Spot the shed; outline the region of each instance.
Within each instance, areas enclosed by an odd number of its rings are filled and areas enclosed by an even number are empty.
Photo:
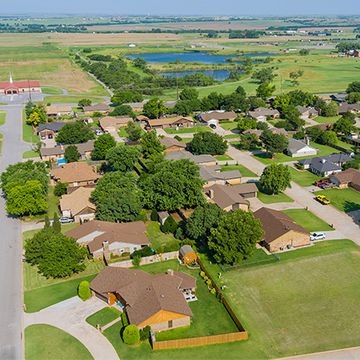
[[[188,264],[190,264],[196,261],[197,260],[197,256],[195,251],[194,251],[190,245],[184,245],[180,248],[179,253],[180,260],[182,260],[185,265]]]

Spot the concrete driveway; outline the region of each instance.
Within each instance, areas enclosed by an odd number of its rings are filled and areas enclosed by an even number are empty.
[[[84,302],[78,297],[74,297],[46,308],[36,313],[24,313],[24,328],[33,324],[46,324],[54,326],[63,330],[78,339],[89,351],[96,360],[119,360],[119,357],[111,344],[103,334],[85,321],[87,317],[107,306],[104,302],[99,299],[94,297]],[[119,340],[120,341],[120,333]]]

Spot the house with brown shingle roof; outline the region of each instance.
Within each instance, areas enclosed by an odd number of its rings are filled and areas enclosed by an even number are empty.
[[[61,197],[59,206],[63,217],[73,218],[75,222],[81,222],[93,220],[95,217],[96,205],[90,201],[91,194],[94,189],[92,188],[79,187],[76,190],[69,194],[64,195]]]
[[[74,113],[74,112],[71,106],[67,105],[51,105],[46,107],[46,113],[48,117],[57,117],[69,115],[73,115]]]
[[[96,167],[84,162],[74,162],[72,163],[64,164],[50,171],[51,180],[53,185],[58,182],[65,183],[70,187],[91,186],[95,184],[100,177],[96,170]]]
[[[106,257],[111,254],[117,255],[121,255],[125,253],[132,253],[150,244],[149,240],[146,234],[146,228],[144,223],[140,221],[125,223],[115,223],[96,220],[91,220],[93,221],[86,222],[75,228],[67,232],[66,235],[75,239],[79,245],[87,246],[91,254],[96,258]]]
[[[350,187],[358,191],[360,191],[360,171],[356,169],[350,168],[334,175],[330,178],[331,182],[333,183],[341,189],[342,189]]]
[[[167,154],[173,152],[181,151],[186,149],[186,144],[181,142],[174,138],[168,137],[162,137],[160,138],[159,139],[160,143],[165,147],[165,153]]]
[[[210,111],[208,112],[204,112],[200,114],[199,114],[198,118],[202,123],[206,123],[208,125],[213,125],[218,126],[220,121],[233,121],[237,118],[237,114],[233,111]]]
[[[103,114],[106,114],[110,112],[111,110],[110,106],[104,103],[94,104],[96,105],[85,106],[83,107],[83,111],[85,115],[90,115],[94,113],[95,112]]]
[[[51,161],[64,158],[65,151],[68,146],[71,146],[69,145],[57,145],[53,147],[42,147],[40,150],[40,156],[43,161]],[[94,150],[94,140],[90,140],[90,141],[84,143],[76,144],[72,145],[77,147],[77,149],[80,155],[80,160],[85,160],[90,159],[92,151]]]
[[[264,230],[264,238],[262,243],[269,251],[274,252],[285,250],[286,248],[306,246],[310,244],[310,234],[301,226],[297,224],[288,216],[283,212],[263,207],[254,212],[254,217],[260,220]]]
[[[151,119],[147,120],[147,123],[149,127],[154,128],[167,128],[171,127],[175,128],[179,127],[180,128],[186,128],[191,127],[194,125],[194,121],[192,117],[186,116],[188,117],[180,116],[176,116],[174,117],[164,117],[157,119]]]
[[[185,293],[191,291],[195,291],[196,281],[193,277],[184,273],[171,271],[165,274],[150,274],[140,270],[136,270],[114,267],[106,267],[91,283],[90,288],[98,297],[104,300],[110,305],[117,303],[121,305],[126,313],[130,324],[136,325],[139,329],[149,326],[155,331],[161,331],[186,326],[190,326],[190,321],[192,312],[185,298]]]
[[[109,116],[108,116],[101,118],[99,121],[100,126],[104,132],[108,132],[109,133],[117,131],[121,128],[125,127],[127,126],[129,122],[133,122],[132,118],[128,116],[119,116],[115,117]]]

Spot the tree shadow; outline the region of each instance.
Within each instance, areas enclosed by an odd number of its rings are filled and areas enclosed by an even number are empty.
[[[360,210],[360,204],[358,203],[357,203],[350,201],[346,201],[344,205],[344,211],[347,213],[355,211]]]

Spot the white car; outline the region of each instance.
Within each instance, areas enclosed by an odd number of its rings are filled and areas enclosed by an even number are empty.
[[[311,233],[310,236],[310,240],[313,241],[318,240],[322,240],[326,238],[326,235],[323,233]]]

